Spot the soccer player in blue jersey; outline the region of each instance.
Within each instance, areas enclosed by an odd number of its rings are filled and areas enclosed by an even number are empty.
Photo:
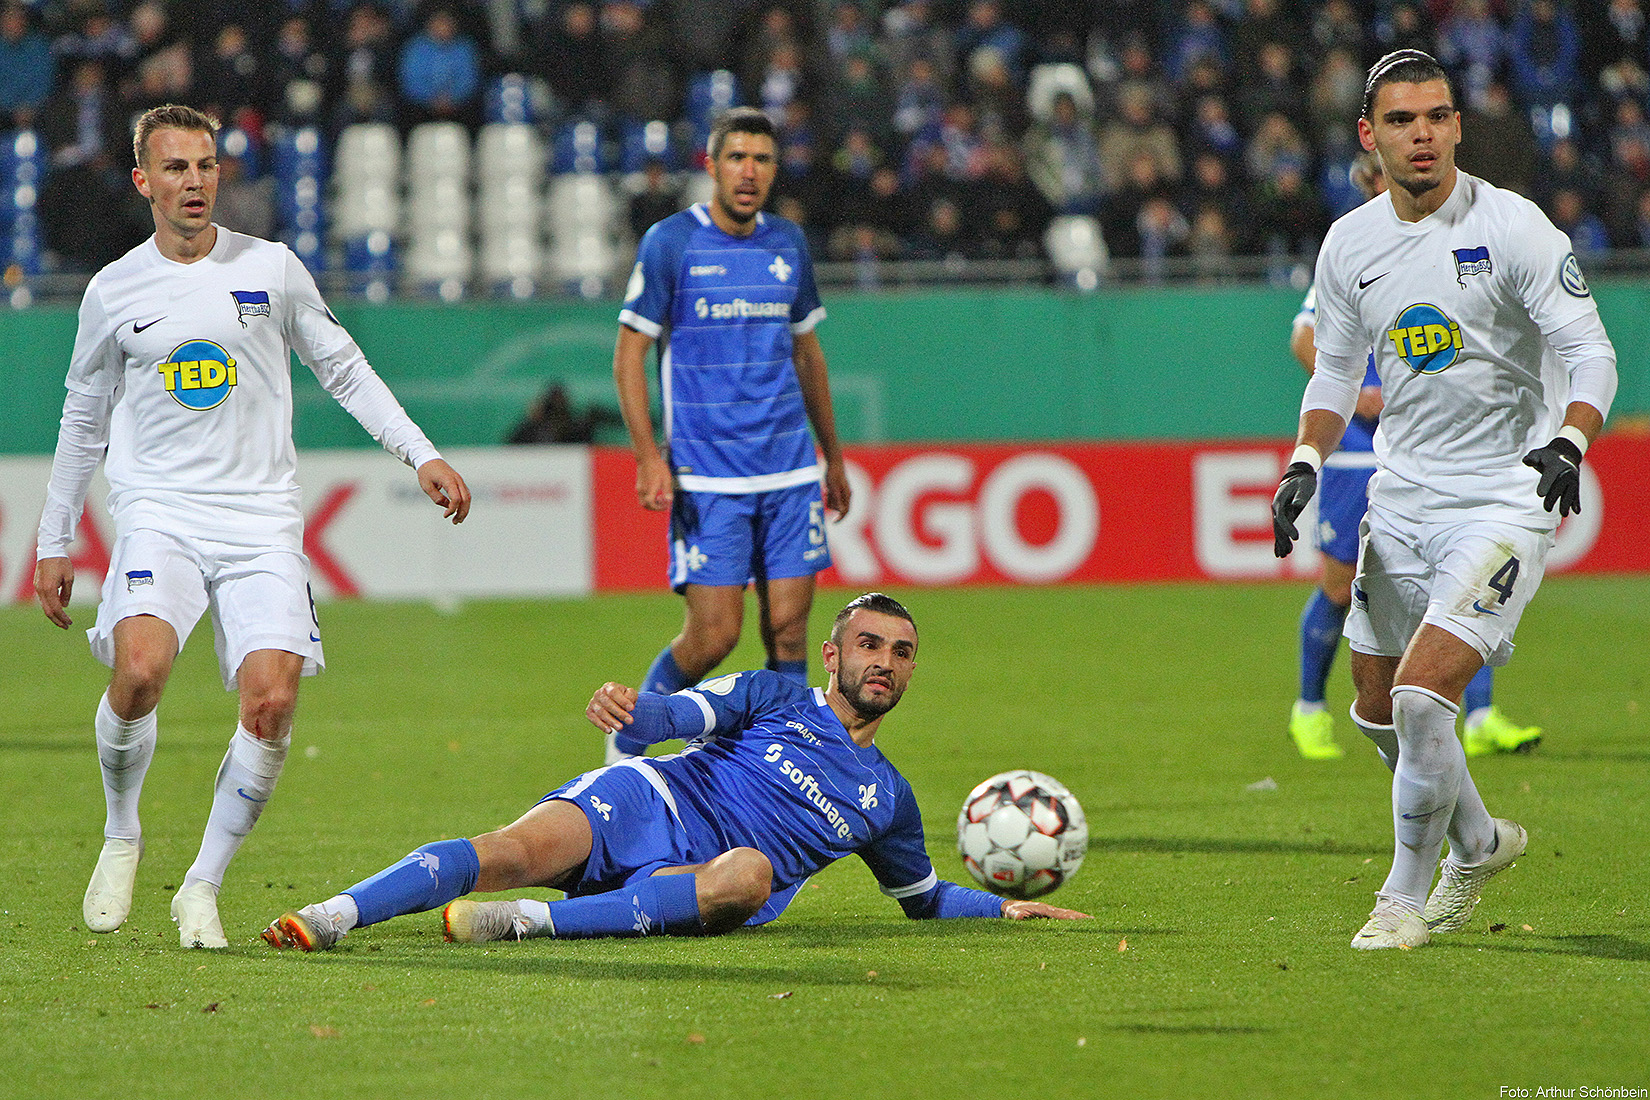
[[[270,945],[310,951],[329,948],[353,928],[444,905],[444,933],[448,941],[475,942],[523,938],[717,934],[775,919],[810,876],[841,857],[859,854],[886,893],[911,917],[1079,918],[1087,915],[1035,901],[1013,901],[939,880],[925,850],[921,815],[911,787],[873,742],[883,718],[899,701],[914,671],[918,639],[909,611],[884,593],[870,593],[853,600],[838,615],[822,651],[829,685],[812,689],[769,670],[729,674],[667,697],[609,682],[595,692],[585,715],[637,754],[648,744],[680,738],[688,743],[680,753],[652,758],[637,756],[582,775],[556,789],[514,823],[484,836],[431,843],[331,899],[281,916],[262,933]],[[567,891],[566,900],[472,901],[464,894],[544,886]]]
[[[825,357],[814,329],[824,317],[804,236],[794,222],[762,212],[777,171],[778,151],[772,121],[760,110],[738,107],[719,116],[709,137],[707,169],[714,183],[713,198],[654,224],[643,237],[621,315],[613,365],[620,406],[637,461],[637,495],[644,509],[670,511],[670,584],[685,600],[684,628],[656,657],[641,687],[667,695],[698,681],[726,659],[742,634],[746,585],[754,580],[767,668],[807,684],[807,626],[817,574],[831,563],[824,528],[825,512],[846,515],[851,493],[834,422]],[[656,344],[666,445],[657,443],[649,407],[647,355]],[[609,763],[619,756],[609,739]]]
[[[1318,498],[1317,545],[1323,556],[1321,582],[1308,599],[1300,621],[1300,694],[1292,709],[1288,731],[1302,757],[1312,760],[1340,759],[1345,752],[1333,738],[1333,718],[1325,706],[1327,682],[1336,657],[1350,603],[1360,527],[1368,502],[1368,483],[1375,469],[1374,434],[1382,407],[1381,383],[1371,354],[1355,408],[1338,450],[1326,459],[1321,471]],[[1496,752],[1529,752],[1541,741],[1541,728],[1517,726],[1492,704],[1493,670],[1486,664],[1469,683],[1462,698],[1466,719],[1463,739],[1467,755],[1478,756]],[[1289,349],[1310,375],[1315,367],[1316,288],[1308,294],[1293,324]],[[1366,152],[1353,163],[1352,180],[1368,198],[1387,190],[1378,158]]]

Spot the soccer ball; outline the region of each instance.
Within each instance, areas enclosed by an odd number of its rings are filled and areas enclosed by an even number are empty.
[[[989,891],[1012,898],[1027,899],[1046,895],[1078,872],[1087,852],[1088,830],[1084,813],[1076,798],[1059,782],[1044,774],[1026,769],[997,774],[977,786],[966,798],[958,819],[958,849],[971,875]]]

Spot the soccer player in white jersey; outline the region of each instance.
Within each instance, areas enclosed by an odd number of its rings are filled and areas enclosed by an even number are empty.
[[[222,229],[211,222],[217,186],[216,120],[191,108],[169,104],[146,112],[136,124],[133,181],[151,207],[156,234],[94,276],[83,299],[54,464],[38,535],[35,590],[48,620],[66,629],[74,571],[67,555],[95,467],[104,454],[116,537],[90,643],[94,654],[114,671],[94,721],[106,801],[105,841],[82,904],[85,923],[94,932],[115,932],[129,914],[143,841],[137,804],[157,739],[157,708],[176,656],[203,612],[210,607],[225,689],[239,691],[239,720],[217,778],[202,845],[170,907],[184,947],[225,948],[216,901],[228,864],[271,796],[286,757],[299,679],[324,667],[319,625],[309,591],[291,420],[290,356],[295,350],[324,386],[387,449],[416,470],[422,488],[455,524],[469,513],[470,490],[405,413],[324,303],[309,273],[285,246]]]
[[[1305,391],[1297,447],[1272,503],[1276,552],[1289,553],[1324,457],[1333,452],[1352,413],[1372,346],[1385,400],[1346,631],[1357,696],[1351,717],[1393,770],[1394,861],[1370,918],[1351,943],[1356,949],[1411,948],[1466,925],[1485,882],[1524,852],[1528,835],[1516,822],[1490,817],[1469,773],[1454,727],[1464,688],[1483,664],[1505,664],[1519,618],[1538,588],[1558,520],[1580,507],[1580,463],[1605,421],[1616,387],[1615,355],[1568,241],[1531,202],[1459,171],[1453,158],[1462,131],[1448,79],[1433,57],[1405,49],[1382,58],[1369,70],[1359,137],[1381,160],[1390,191],[1336,221],[1324,243],[1317,268],[1316,369]],[[1446,836],[1450,847],[1438,886],[1428,894]]]

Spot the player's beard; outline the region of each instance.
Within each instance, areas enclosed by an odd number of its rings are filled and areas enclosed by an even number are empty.
[[[1414,178],[1395,182],[1413,197],[1418,197],[1440,186],[1443,181],[1438,178]]]
[[[888,692],[885,696],[873,698],[867,697],[864,690],[866,681],[871,674],[871,669],[865,669],[857,680],[851,683],[841,682],[840,687],[843,696],[857,715],[868,720],[880,717],[892,709],[902,697],[903,689],[890,674],[882,673],[889,686]]]

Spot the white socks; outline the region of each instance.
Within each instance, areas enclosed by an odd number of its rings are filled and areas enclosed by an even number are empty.
[[[524,898],[516,900],[516,907],[528,925],[523,933],[524,937],[554,936],[554,927],[551,919],[549,904],[541,900]]]
[[[359,909],[353,897],[346,893],[337,895],[323,902],[319,903],[314,907],[327,917],[342,935],[359,925]]]
[[[276,742],[261,740],[239,724],[216,778],[213,802],[199,854],[183,880],[184,887],[203,880],[220,887],[230,861],[256,822],[265,804],[272,795],[290,746],[290,734]]]
[[[1393,783],[1393,814],[1396,844],[1392,869],[1379,894],[1422,911],[1447,832],[1460,856],[1476,856],[1494,843],[1494,826],[1468,775],[1464,751],[1454,732],[1459,708],[1434,692],[1411,685],[1398,685],[1392,692],[1395,730],[1400,749]]]
[[[1351,718],[1360,731],[1373,742],[1381,758],[1390,771],[1396,771],[1399,753],[1397,732],[1394,725],[1381,725],[1370,722],[1358,715],[1355,702],[1350,711]]]
[[[156,710],[129,722],[120,718],[112,710],[106,692],[99,702],[94,723],[95,733],[106,803],[105,837],[138,842],[141,837],[138,809],[143,781],[153,757],[157,740],[158,722]]]

